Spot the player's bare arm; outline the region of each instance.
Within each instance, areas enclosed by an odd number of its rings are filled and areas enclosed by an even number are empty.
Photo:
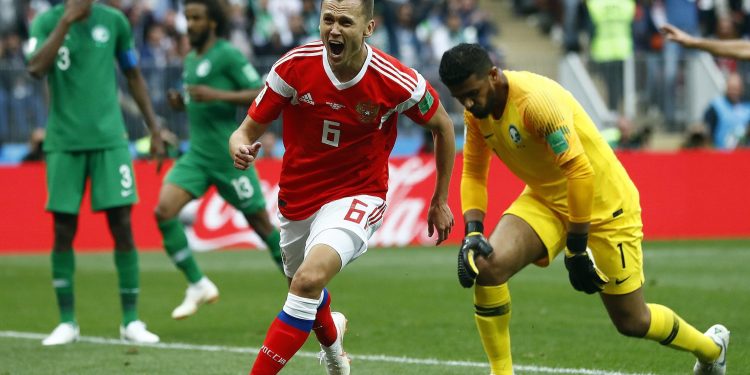
[[[196,102],[217,101],[222,101],[242,106],[248,106],[256,98],[260,91],[257,89],[251,89],[234,91],[220,90],[204,85],[195,85],[187,87],[187,90],[190,95],[191,100]]]
[[[454,217],[447,203],[449,184],[455,158],[455,137],[452,121],[443,106],[440,103],[437,111],[433,117],[429,120],[425,126],[432,131],[435,145],[435,152],[436,172],[437,176],[435,190],[428,211],[428,233],[431,238],[436,231],[438,236],[436,244],[440,244],[448,237],[454,224]]]
[[[680,29],[667,23],[661,30],[668,40],[676,42],[688,48],[700,49],[715,55],[726,57],[746,60],[750,59],[750,42],[741,39],[727,40],[719,40],[694,37],[686,33]]]
[[[150,146],[150,155],[157,160],[157,173],[160,172],[163,161],[166,156],[164,141],[161,136],[161,130],[156,118],[148,93],[148,89],[139,68],[135,67],[123,71],[124,74],[127,79],[129,89],[139,108],[143,116],[151,137]]]
[[[28,73],[35,78],[40,79],[49,71],[57,57],[58,52],[71,25],[85,18],[90,14],[92,5],[95,0],[68,0],[65,5],[65,11],[60,21],[45,42],[31,58],[28,63],[27,68]]]
[[[229,147],[230,155],[234,162],[234,167],[238,169],[245,170],[253,163],[257,156],[261,146],[260,142],[257,141],[267,128],[269,124],[261,124],[254,120],[250,116],[246,116],[242,123],[231,135],[229,141]]]

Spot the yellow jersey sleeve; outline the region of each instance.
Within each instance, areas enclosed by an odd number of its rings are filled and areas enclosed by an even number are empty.
[[[573,124],[573,111],[562,98],[542,90],[538,90],[528,95],[523,101],[519,109],[523,118],[523,123],[529,133],[533,134],[539,141],[546,143],[548,149],[553,153],[557,165],[561,166],[575,157],[585,152],[576,134]]]
[[[461,181],[461,195],[462,213],[472,209],[477,209],[486,213],[488,200],[487,183],[490,165],[491,151],[485,143],[477,121],[468,111],[464,111],[465,139],[463,153],[463,167]]]
[[[555,162],[567,178],[567,196],[569,215],[569,221],[578,223],[590,221],[593,208],[594,184],[594,171],[574,127],[572,108],[566,103],[564,99],[545,91],[540,90],[530,94],[526,99],[522,111],[525,128],[540,141],[546,143],[547,148],[554,156]]]

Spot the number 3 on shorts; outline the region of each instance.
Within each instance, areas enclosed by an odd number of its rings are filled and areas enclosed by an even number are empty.
[[[120,182],[123,189],[128,189],[132,187],[133,183],[132,172],[128,164],[122,164],[119,168],[119,173],[120,173],[122,177]]]

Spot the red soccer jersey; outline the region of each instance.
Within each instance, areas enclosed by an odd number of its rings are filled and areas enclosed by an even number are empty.
[[[304,220],[326,203],[345,197],[364,194],[386,198],[388,180],[388,158],[396,140],[398,114],[403,113],[419,124],[427,123],[437,110],[439,103],[437,94],[427,81],[415,70],[405,66],[396,59],[368,45],[366,61],[357,76],[348,82],[341,82],[334,76],[326,56],[325,47],[320,40],[295,48],[276,62],[269,73],[264,88],[248,110],[248,116],[260,123],[269,123],[283,113],[283,126],[282,137],[285,148],[280,179],[279,208],[284,217],[293,220]]]

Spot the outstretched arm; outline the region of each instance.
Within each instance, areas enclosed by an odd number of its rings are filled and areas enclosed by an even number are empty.
[[[454,217],[447,203],[449,186],[455,158],[455,136],[452,121],[443,106],[440,103],[437,111],[425,126],[432,131],[435,147],[436,177],[436,185],[428,213],[428,233],[431,237],[435,231],[438,235],[437,244],[441,243],[448,237],[454,224]]]
[[[667,24],[660,29],[665,35],[668,40],[676,42],[688,48],[693,48],[703,50],[715,55],[719,56],[746,60],[750,60],[750,41],[740,39],[724,40],[709,39],[691,36],[673,25]]]

